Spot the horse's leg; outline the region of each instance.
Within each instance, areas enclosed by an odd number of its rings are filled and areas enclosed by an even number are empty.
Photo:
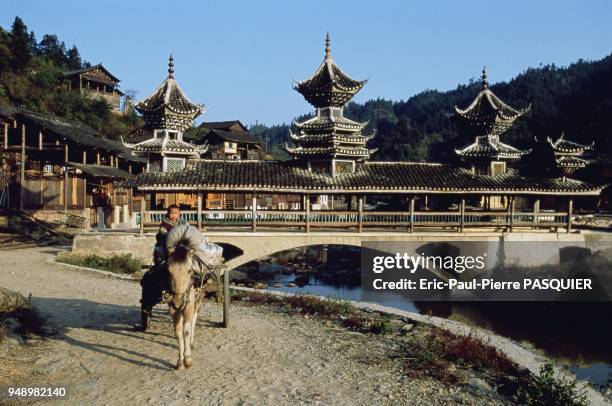
[[[183,332],[185,352],[184,355],[184,366],[188,368],[192,366],[191,346],[192,334],[193,310],[193,306],[190,302],[185,308],[182,313],[183,313]]]
[[[183,365],[184,355],[184,346],[183,327],[184,323],[182,311],[176,311],[173,315],[175,333],[178,343],[179,351],[179,355],[176,366],[176,370],[180,370],[184,369],[184,363]]]

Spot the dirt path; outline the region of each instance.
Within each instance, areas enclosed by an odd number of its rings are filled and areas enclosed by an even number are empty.
[[[193,367],[186,371],[173,371],[177,350],[169,318],[162,307],[157,307],[151,333],[136,332],[131,326],[139,319],[139,285],[133,282],[108,278],[47,263],[56,252],[51,247],[0,252],[0,285],[27,295],[32,292],[34,306],[47,318],[55,334],[46,340],[15,348],[0,347],[0,363],[24,368],[16,375],[27,376],[26,383],[69,384],[70,397],[68,404],[177,404],[357,404],[484,404],[492,401],[463,390],[447,387],[434,380],[409,380],[401,375],[402,363],[394,354],[394,349],[375,337],[354,333],[316,320],[287,315],[262,307],[232,306],[232,326],[228,329],[220,328],[221,308],[209,302],[204,305],[198,323]]]

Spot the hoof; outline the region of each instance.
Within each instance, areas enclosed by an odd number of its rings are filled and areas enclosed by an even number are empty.
[[[175,369],[177,370],[181,370],[185,369],[185,367],[182,361],[183,360],[179,360],[176,365]]]
[[[192,357],[185,357],[184,360],[184,365],[186,368],[190,368],[192,365]]]

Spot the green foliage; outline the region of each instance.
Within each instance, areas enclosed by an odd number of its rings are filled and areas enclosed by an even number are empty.
[[[135,272],[140,271],[143,265],[142,260],[135,258],[130,254],[126,254],[124,255],[116,255],[108,257],[103,257],[98,255],[78,256],[67,256],[59,257],[58,261],[74,265],[104,270],[116,273],[127,274],[131,274]]]
[[[519,389],[518,396],[519,402],[522,404],[538,406],[553,405],[584,406],[589,405],[584,390],[584,388],[578,389],[578,384],[576,379],[568,381],[555,377],[554,368],[552,362],[547,362],[540,370],[539,376],[532,376],[527,385]]]
[[[563,132],[572,140],[583,143],[595,141],[596,147],[602,154],[612,153],[612,140],[608,135],[612,130],[612,87],[612,54],[600,60],[591,62],[579,61],[565,68],[549,65],[528,69],[510,81],[496,83],[490,87],[503,101],[516,108],[523,108],[531,104],[531,112],[519,119],[503,137],[504,141],[521,148],[531,147],[535,136],[541,139],[548,137],[557,138]],[[417,161],[428,160],[448,162],[454,159],[453,149],[469,144],[473,139],[460,136],[451,118],[454,111],[454,106],[465,107],[473,100],[480,90],[480,83],[472,80],[468,85],[460,85],[455,89],[443,92],[432,90],[426,90],[403,101],[393,101],[381,99],[371,100],[361,104],[351,102],[345,108],[345,116],[356,121],[369,123],[363,133],[370,134],[376,130],[376,136],[368,146],[379,149],[372,159],[377,160],[408,160]],[[286,157],[286,152],[278,153],[286,143],[292,144],[288,135],[289,125],[268,127],[259,125],[250,129],[251,133],[267,141],[268,149],[279,159]],[[301,120],[306,117],[299,117],[295,120]]]
[[[53,114],[62,117],[83,122],[97,130],[107,138],[118,139],[121,135],[125,135],[142,124],[142,120],[133,112],[123,115],[112,114],[110,106],[103,100],[86,98],[77,92],[67,90],[63,85],[63,72],[90,66],[89,62],[83,61],[76,45],[69,48],[55,34],[46,34],[38,44],[33,33],[28,33],[27,27],[20,18],[16,17],[10,32],[0,28],[0,104],[9,104],[40,112]]]
[[[378,334],[383,335],[391,333],[393,329],[391,321],[387,319],[381,319],[379,320],[373,321],[369,326],[369,331],[374,334]]]

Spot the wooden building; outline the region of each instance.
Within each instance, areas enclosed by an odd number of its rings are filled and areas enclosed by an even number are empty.
[[[2,106],[0,110],[0,123],[2,130],[1,154],[3,162],[3,189],[8,197],[2,200],[3,209],[24,211],[42,219],[55,220],[68,213],[77,214],[90,220],[91,225],[98,223],[96,212],[99,195],[109,196],[104,209],[112,211],[112,206],[128,205],[131,199],[124,190],[118,192],[113,185],[114,181],[124,179],[140,172],[143,167],[142,160],[132,157],[120,143],[105,139],[97,131],[86,125],[45,114],[32,112],[18,107]]]
[[[121,104],[121,99],[123,92],[117,87],[120,80],[111,73],[101,63],[90,67],[74,70],[63,73],[64,81],[64,86],[69,90],[78,91],[82,96],[93,98],[100,98],[106,101],[111,107],[111,111],[117,113],[122,113]]]

